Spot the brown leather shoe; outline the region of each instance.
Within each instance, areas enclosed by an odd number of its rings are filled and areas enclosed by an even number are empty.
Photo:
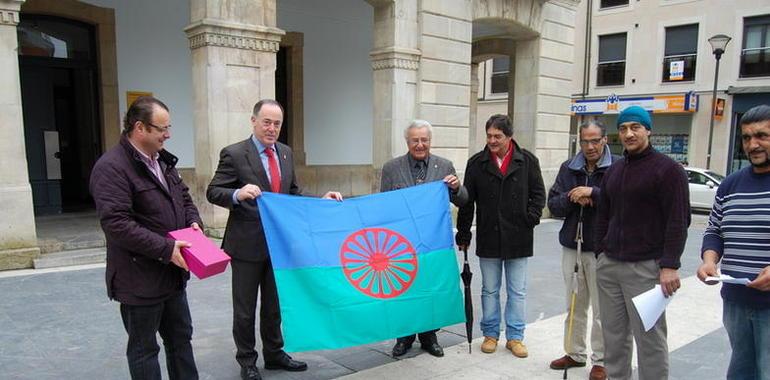
[[[566,368],[579,367],[585,367],[587,363],[583,362],[578,362],[573,360],[570,356],[566,355],[558,359],[554,360],[550,363],[550,368],[557,370],[562,370]]]
[[[605,380],[607,379],[607,375],[604,366],[594,365],[591,370],[589,376],[589,380]]]

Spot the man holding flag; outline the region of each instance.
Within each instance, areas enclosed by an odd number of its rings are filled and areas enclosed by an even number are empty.
[[[403,131],[408,150],[407,154],[390,160],[383,166],[381,178],[380,192],[390,191],[434,181],[443,180],[448,186],[450,201],[460,208],[468,199],[467,190],[461,185],[451,161],[435,155],[430,154],[432,134],[432,127],[430,123],[424,120],[415,120]],[[422,348],[433,356],[440,357],[444,355],[443,350],[438,343],[435,329],[417,334]],[[394,357],[404,355],[411,347],[415,340],[415,333],[398,338],[392,352]]]
[[[305,371],[308,364],[293,359],[282,350],[284,344],[281,329],[281,318],[274,275],[263,228],[255,200],[263,192],[302,195],[296,180],[292,152],[288,146],[277,141],[283,121],[283,108],[276,100],[264,99],[254,105],[251,120],[253,135],[245,140],[226,147],[221,151],[219,165],[207,189],[207,201],[230,210],[222,246],[226,253],[232,257],[233,336],[237,348],[236,359],[241,367],[241,378],[248,380],[262,379],[255,363],[258,355],[255,349],[255,313],[258,293],[261,288],[260,332],[266,369],[283,369],[289,371]],[[342,200],[340,193],[328,192],[323,198]]]

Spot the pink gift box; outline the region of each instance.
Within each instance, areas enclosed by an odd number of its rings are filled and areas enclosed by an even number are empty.
[[[218,247],[199,230],[195,231],[192,227],[169,232],[168,235],[174,239],[189,242],[192,246],[188,248],[182,248],[181,252],[191,272],[200,279],[206,278],[223,272],[226,268],[231,258],[222,250]]]

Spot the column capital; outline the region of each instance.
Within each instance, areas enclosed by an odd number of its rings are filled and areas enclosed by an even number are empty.
[[[370,58],[372,62],[372,70],[394,69],[393,68],[412,70],[416,71],[419,67],[419,63],[421,55],[419,50],[397,47],[387,47],[387,48],[375,50],[370,52]]]
[[[188,37],[191,50],[206,46],[216,46],[255,51],[270,52],[274,53],[278,51],[281,39],[285,32],[278,28],[259,25],[244,24],[212,19],[202,19],[191,24],[184,29]]]
[[[9,25],[14,26],[18,25],[19,21],[19,13],[21,5],[26,0],[0,0],[0,25]]]

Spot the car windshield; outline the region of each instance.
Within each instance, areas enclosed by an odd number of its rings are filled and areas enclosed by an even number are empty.
[[[706,171],[705,173],[715,179],[719,182],[721,183],[724,179],[725,177],[717,173],[710,171]]]

